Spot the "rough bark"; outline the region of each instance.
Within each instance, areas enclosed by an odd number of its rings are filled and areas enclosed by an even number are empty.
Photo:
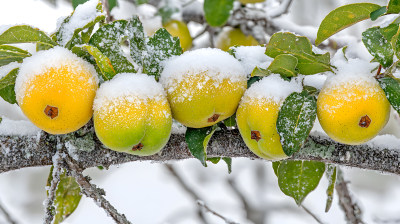
[[[303,160],[312,160],[341,165],[395,174],[400,175],[400,150],[381,149],[365,145],[353,146],[341,144],[333,141],[325,137],[317,136],[310,136],[302,149],[292,157],[292,159]],[[68,147],[69,153],[79,164],[83,169],[98,166],[108,167],[112,165],[135,161],[154,161],[163,162],[171,160],[180,160],[193,158],[189,151],[185,142],[183,134],[172,134],[168,143],[160,153],[152,156],[140,157],[124,153],[119,153],[105,148],[97,139],[92,130],[82,136],[76,134],[64,136],[63,141]],[[57,149],[57,143],[54,136],[48,135],[43,133],[39,136],[0,136],[0,173],[27,167],[43,166],[52,164],[52,158]],[[222,132],[216,132],[211,139],[207,150],[209,157],[244,157],[252,159],[259,158],[247,148],[237,130]]]

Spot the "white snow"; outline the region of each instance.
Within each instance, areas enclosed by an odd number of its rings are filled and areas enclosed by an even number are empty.
[[[0,135],[9,136],[20,136],[33,135],[37,135],[40,130],[39,128],[38,128],[29,121],[24,120],[20,120],[16,121],[17,120],[11,120],[5,117],[3,117],[1,122],[0,123]]]
[[[371,147],[383,149],[387,149],[399,151],[400,141],[400,139],[395,136],[387,134],[383,135],[379,135],[372,139],[366,143],[365,144]]]
[[[122,73],[117,75],[111,80],[103,83],[97,91],[93,106],[94,110],[98,111],[110,102],[114,101],[118,98],[122,97],[133,102],[135,98],[144,99],[142,100],[151,99],[157,99],[162,98],[166,99],[166,95],[160,83],[156,82],[153,76],[149,76],[145,74],[127,73]]]
[[[247,75],[251,74],[255,67],[264,68],[264,69],[268,67],[271,63],[273,60],[273,58],[271,58],[265,54],[266,48],[267,47],[259,46],[240,46],[234,48],[235,54],[235,58],[239,60],[239,61],[242,65]]]
[[[25,58],[19,70],[18,77],[17,75],[15,86],[16,97],[19,104],[22,102],[23,97],[26,93],[27,89],[26,88],[27,84],[37,75],[43,74],[47,70],[50,68],[59,68],[64,66],[75,71],[80,72],[88,72],[93,75],[93,79],[88,79],[88,82],[92,82],[94,79],[97,84],[98,81],[97,73],[92,65],[81,58],[80,58],[67,49],[60,47],[56,47],[45,51],[41,51],[28,58]]]
[[[241,64],[232,56],[230,54],[219,49],[206,48],[188,51],[181,55],[168,60],[161,75],[160,81],[165,88],[169,88],[178,83],[186,77],[206,72],[209,77],[217,81],[221,81],[225,79],[230,79],[232,82],[246,79],[246,74]]]
[[[255,83],[247,90],[241,100],[265,99],[269,99],[275,102],[280,102],[282,101],[293,92],[300,92],[302,89],[301,80],[296,78],[291,80],[290,82],[284,80],[277,74],[273,74],[263,78],[259,81]]]
[[[64,24],[61,30],[61,35],[62,37],[60,41],[62,46],[65,46],[69,40],[71,40],[75,30],[79,28],[82,28],[97,17],[105,14],[97,10],[96,7],[99,3],[99,1],[97,0],[91,0],[83,4],[78,5],[75,10],[73,14],[70,18],[68,22]]]
[[[8,64],[0,67],[0,79],[1,79],[6,76],[9,72],[16,68],[18,68],[20,64],[17,62],[12,62]]]
[[[327,78],[327,76],[323,74],[316,74],[314,75],[310,75],[304,76],[304,85],[315,87],[315,88],[320,89],[322,88]]]

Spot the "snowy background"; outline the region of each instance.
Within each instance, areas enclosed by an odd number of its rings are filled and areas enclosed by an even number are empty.
[[[250,223],[246,218],[240,198],[230,186],[228,179],[234,182],[254,209],[265,215],[264,223],[315,223],[315,220],[302,209],[296,206],[293,199],[286,196],[279,190],[276,178],[271,167],[271,163],[259,160],[233,159],[233,173],[228,175],[226,165],[222,163],[204,168],[196,159],[172,163],[187,182],[209,207],[234,221],[242,223]],[[92,177],[94,183],[103,188],[107,193],[106,198],[133,223],[201,223],[196,215],[198,207],[195,201],[182,188],[162,163],[136,162],[113,167],[108,170],[100,170],[96,168],[86,170],[84,174]],[[376,172],[345,168],[346,179],[351,181],[350,188],[364,213],[364,218],[367,223],[400,223],[400,180],[398,176],[387,175]],[[42,204],[46,197],[45,186],[50,167],[41,167],[37,168],[28,168],[0,174],[0,201],[15,219],[19,223],[42,223],[44,209]],[[59,17],[68,15],[73,11],[70,3],[59,1],[56,7],[39,0],[0,0],[0,25],[29,24],[50,33],[56,28],[56,22]],[[298,33],[315,38],[318,25],[327,13],[340,5],[366,1],[312,0],[295,0],[288,15],[277,20],[284,30],[294,30]],[[305,199],[304,205],[326,223],[345,223],[343,213],[338,207],[336,196],[329,213],[324,213],[326,196],[327,180],[323,178],[318,188]],[[64,223],[113,223],[112,219],[90,199],[83,197],[76,211]],[[371,58],[359,41],[361,32],[371,23],[366,21],[334,36],[333,39],[340,43],[349,45],[349,53],[368,62]],[[35,131],[30,122],[26,120],[17,106],[8,104],[0,98],[0,114],[3,118],[3,122],[0,126],[0,133],[4,132],[6,122],[21,125],[15,127],[14,133],[20,134]],[[140,13],[145,17],[154,10],[148,5],[137,8],[125,1],[119,1],[120,6],[111,12],[117,18],[128,18],[134,13]],[[393,119],[384,132],[399,135],[399,124]],[[209,223],[225,223],[216,217],[207,213],[206,217]],[[190,29],[195,33],[199,28],[194,24],[189,24]],[[157,20],[148,22],[148,27],[157,26]],[[386,18],[381,18],[375,24],[385,23]],[[368,1],[384,5],[387,1]],[[0,223],[6,222],[0,212]],[[209,39],[205,37],[197,41]],[[32,45],[26,47],[32,49]]]

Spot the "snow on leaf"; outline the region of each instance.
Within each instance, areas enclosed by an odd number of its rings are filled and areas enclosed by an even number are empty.
[[[293,93],[288,96],[285,100],[279,112],[276,127],[281,139],[282,148],[286,155],[290,156],[294,153],[298,151],[304,143],[308,136],[313,126],[314,122],[316,118],[316,112],[317,106],[315,97],[310,95],[305,91],[301,93]]]
[[[91,0],[87,2],[78,6],[72,14],[64,19],[58,28],[55,34],[55,38],[59,44],[69,49],[73,46],[78,43],[81,38],[78,36],[80,32],[93,26],[97,23],[105,19],[105,15],[102,11],[102,6],[99,0]]]
[[[378,27],[373,27],[368,29],[362,33],[362,40],[365,46],[372,56],[385,68],[389,66],[393,63],[393,59],[394,53],[391,43],[391,39],[396,33],[399,25],[392,24],[391,26],[382,29]],[[392,28],[394,25],[394,34]]]
[[[394,109],[399,113],[400,113],[400,82],[397,80],[393,78],[389,77],[384,77],[379,79],[378,80],[378,81],[382,89],[383,89],[388,100]]]
[[[89,41],[89,44],[96,47],[107,57],[111,60],[111,63],[114,68],[116,73],[136,72],[133,64],[131,61],[130,56],[131,56],[138,65],[141,65],[141,52],[144,48],[144,37],[143,28],[140,22],[138,22],[136,17],[129,21],[123,20],[118,20],[106,25],[102,26],[94,33]],[[128,41],[130,45],[130,55],[126,53],[124,51],[124,47],[125,41]]]
[[[7,75],[0,79],[0,95],[3,99],[11,104],[13,104],[17,103],[14,89],[15,85],[15,81],[18,73],[19,68],[15,68],[10,71],[9,71]],[[0,75],[1,77],[1,73]]]
[[[185,139],[188,145],[188,147],[191,153],[195,158],[199,159],[202,164],[206,167],[208,165],[206,164],[207,158],[207,146],[210,139],[214,133],[218,125],[214,125],[210,127],[201,128],[195,129],[197,128],[187,128],[186,134],[185,135]]]
[[[325,173],[328,180],[329,181],[327,191],[326,190],[327,198],[325,212],[328,212],[330,209],[332,204],[336,179],[337,170],[336,166],[330,164],[326,164],[326,173]]]
[[[318,45],[331,36],[340,31],[356,23],[366,19],[370,18],[370,14],[376,10],[382,7],[376,4],[366,3],[357,3],[355,4],[351,4],[342,6],[332,11],[324,18],[319,27],[315,44]]]
[[[297,204],[297,205],[301,205],[306,196],[317,187],[321,178],[325,170],[325,164],[321,162],[313,161],[296,161],[289,160],[280,162],[279,166],[277,170],[278,183],[280,188],[283,193],[293,198]]]
[[[0,32],[0,45],[7,44],[29,43],[38,43],[46,45],[48,45],[52,47],[57,45],[57,43],[55,42],[45,33],[36,28],[32,27],[28,25],[18,25],[9,28],[2,32]]]
[[[298,62],[297,66],[298,72],[305,75],[315,74],[327,71],[332,71],[332,67],[330,64],[330,57],[329,53],[323,54],[315,54],[312,49],[312,46],[309,40],[305,37],[301,36],[297,36],[291,33],[283,32],[275,33],[271,38],[267,46],[265,54],[270,57],[275,58],[280,55],[284,54],[288,54],[293,56],[297,58]],[[293,65],[287,67],[291,68]]]
[[[147,51],[143,58],[143,63],[144,71],[149,75],[154,75],[157,81],[163,69],[161,63],[161,62],[175,55],[176,56],[182,54],[182,50],[179,39],[170,35],[166,29],[161,28],[150,38],[146,46]]]
[[[78,206],[82,196],[80,192],[81,191],[80,187],[76,181],[74,177],[66,175],[65,170],[60,176],[60,181],[57,186],[55,198],[54,203],[55,210],[55,214],[54,219],[52,223],[56,224],[61,223],[70,215],[74,212],[77,207]],[[52,173],[53,167],[52,165],[47,184],[49,187],[52,179]]]

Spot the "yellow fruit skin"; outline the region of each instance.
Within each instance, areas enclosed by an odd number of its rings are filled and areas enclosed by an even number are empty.
[[[172,118],[169,104],[164,96],[164,100],[147,99],[147,100],[137,98],[128,100],[123,98],[111,101],[105,108],[118,108],[115,110],[100,110],[94,112],[94,124],[96,135],[103,144],[112,150],[142,156],[152,155],[160,151],[168,141],[170,136],[172,125]],[[132,150],[133,147],[140,143],[144,146],[141,150]]]
[[[205,73],[199,73],[201,74],[192,75],[187,77],[176,85],[172,90],[167,88],[168,101],[170,102],[173,118],[188,127],[199,128],[210,126],[231,116],[235,113],[239,102],[246,88],[247,84],[246,79],[235,81],[233,82],[228,79],[224,79],[221,83],[217,84],[218,82]],[[219,115],[218,119],[213,122],[207,120],[215,114]]]
[[[164,28],[173,36],[175,37],[179,37],[181,46],[183,51],[186,51],[191,48],[192,44],[192,38],[190,34],[189,30],[187,26],[184,22],[176,20],[172,20],[164,24]]]
[[[93,102],[97,88],[97,83],[90,71],[85,70],[83,66],[75,65],[81,69],[72,68],[68,66],[62,66],[58,68],[51,67],[39,75],[34,76],[26,85],[26,93],[23,98],[18,100],[21,109],[31,122],[41,129],[51,134],[66,134],[77,130],[87,123],[91,118],[93,113],[92,108]],[[58,107],[58,116],[52,119],[45,114],[44,110],[48,105],[54,107]]]
[[[254,46],[259,45],[259,42],[252,36],[251,35],[247,36],[238,28],[233,28],[222,31],[217,38],[216,47],[224,51],[228,51],[230,47],[235,46]]]
[[[272,161],[284,159],[288,157],[283,151],[279,135],[276,128],[276,123],[280,107],[282,103],[278,103],[270,99],[263,98],[259,99],[247,97],[244,97],[241,102],[236,113],[237,124],[242,137],[245,143],[252,152],[258,156],[267,160],[271,160]],[[251,137],[251,131],[259,131],[261,139],[257,141]]]
[[[317,105],[317,116],[322,127],[329,137],[341,143],[353,145],[361,144],[375,137],[388,121],[390,113],[390,105],[383,91],[377,82],[367,82],[351,81],[343,84],[334,88],[328,86],[323,88],[318,96]],[[372,120],[368,127],[362,127],[359,125],[361,118],[366,115]]]
[[[243,4],[256,3],[260,3],[266,1],[264,0],[241,0],[239,1]]]

